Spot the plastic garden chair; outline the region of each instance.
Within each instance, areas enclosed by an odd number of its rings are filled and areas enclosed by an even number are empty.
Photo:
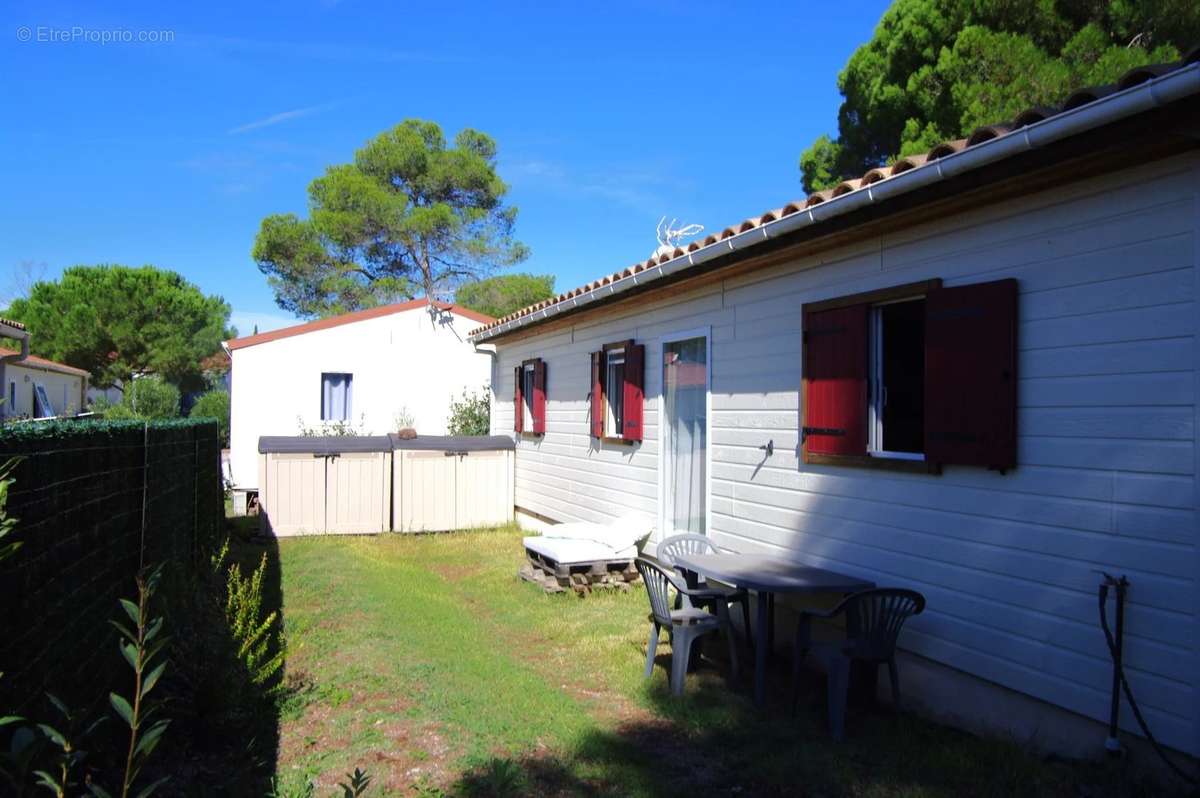
[[[657,547],[657,557],[664,565],[675,570],[691,584],[697,585],[688,595],[691,605],[704,608],[711,606],[740,604],[747,641],[753,646],[749,609],[748,593],[744,589],[707,584],[703,576],[677,566],[675,560],[679,555],[690,554],[722,553],[721,549],[704,536],[692,533],[685,533],[667,537]],[[684,594],[677,594],[677,609],[681,605]]]
[[[926,601],[922,594],[907,589],[882,588],[862,591],[847,597],[829,611],[805,610],[801,612],[794,646],[792,711],[795,715],[798,697],[801,664],[806,655],[811,653],[823,660],[828,672],[828,712],[832,738],[843,739],[848,687],[851,661],[858,660],[875,667],[886,663],[890,675],[894,709],[900,709],[899,679],[895,659],[895,648],[898,635],[908,618],[923,611]],[[812,637],[812,619],[817,618],[829,620],[845,615],[845,639],[826,642],[815,642]]]
[[[656,564],[638,557],[636,566],[645,584],[651,607],[650,620],[651,626],[647,649],[645,679],[652,675],[658,640],[662,630],[667,630],[671,637],[672,657],[670,688],[674,696],[682,694],[693,643],[701,636],[724,629],[729,643],[731,667],[730,678],[736,680],[738,672],[737,654],[727,608],[723,603],[718,603],[716,615],[695,607],[672,608],[670,593],[671,588],[686,596],[694,592],[677,577]]]

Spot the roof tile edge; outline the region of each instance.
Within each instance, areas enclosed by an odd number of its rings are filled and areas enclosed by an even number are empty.
[[[871,169],[860,178],[847,179],[834,188],[815,192],[802,199],[791,202],[776,211],[770,211],[708,235],[700,242],[693,242],[662,257],[650,259],[504,316],[469,332],[468,337],[475,340],[502,327],[540,312],[540,319],[552,316],[548,311],[568,301],[647,269],[663,266],[679,258],[713,246],[801,211],[811,209],[832,199],[841,199],[873,189],[902,174],[936,167],[937,161],[1005,138],[1031,125],[1043,123],[1109,98],[1112,94],[1135,89],[1145,83],[1158,80],[1200,63],[1200,46],[1196,46],[1178,61],[1165,64],[1146,65],[1129,70],[1117,83],[1074,90],[1066,100],[1076,99],[1077,105],[1056,107],[1040,106],[1027,109],[1009,121],[980,126],[967,138],[944,142],[924,153],[902,157],[890,165]],[[1086,93],[1094,96],[1089,102],[1078,103],[1078,96]],[[569,310],[583,305],[575,302]]]

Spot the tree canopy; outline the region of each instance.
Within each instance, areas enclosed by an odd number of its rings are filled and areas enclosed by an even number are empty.
[[[57,281],[36,282],[26,298],[15,299],[3,315],[27,324],[32,353],[90,371],[95,384],[105,388],[119,381],[127,383],[135,373],[154,373],[187,391],[202,385],[201,360],[219,350],[223,338],[237,335],[227,325],[232,308],[219,296],[205,296],[198,287],[175,272],[148,266],[97,265],[71,267]]]
[[[525,273],[516,273],[497,276],[464,284],[456,291],[455,302],[462,306],[497,318],[554,296],[555,275],[536,275]]]
[[[806,191],[822,190],[898,157],[927,150],[943,141],[961,137],[981,125],[1009,120],[1026,108],[1060,102],[1074,89],[1113,81],[1135,66],[1172,60],[1200,41],[1200,5],[1193,0],[896,0],[879,21],[871,40],[857,49],[838,77],[838,86],[844,100],[839,111],[837,139],[822,135],[802,154],[799,163]]]
[[[460,130],[450,147],[437,123],[410,119],[374,138],[356,153],[352,163],[333,166],[309,185],[309,218],[282,213],[264,218],[254,245],[252,256],[271,283],[279,306],[303,317],[322,317],[412,298],[420,293],[430,298],[449,294],[461,283],[484,277],[496,267],[515,264],[527,257],[528,249],[512,237],[517,208],[504,203],[508,188],[496,173],[496,145],[488,135],[471,129]]]

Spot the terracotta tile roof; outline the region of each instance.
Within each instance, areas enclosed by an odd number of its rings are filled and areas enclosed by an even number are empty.
[[[906,156],[889,165],[871,169],[860,178],[848,179],[830,189],[819,191],[775,209],[674,249],[671,253],[655,257],[507,315],[472,331],[469,336],[475,337],[500,326],[577,297],[621,279],[669,262],[730,238],[835,198],[858,191],[908,171],[922,167],[947,156],[1009,134],[1124,89],[1130,88],[1178,69],[1200,62],[1200,46],[1192,49],[1178,62],[1141,66],[1128,71],[1114,84],[1075,90],[1059,108],[1043,106],[1028,109],[1017,115],[1012,121],[982,126],[965,138],[941,143],[925,153]]]
[[[382,306],[325,318],[302,324],[254,335],[241,337],[225,342],[225,347],[230,351],[307,333],[426,307],[429,303],[424,299],[415,299],[406,302]],[[432,303],[440,309],[449,311],[488,326],[495,321],[492,317],[457,305],[436,301]]]
[[[88,371],[29,354],[26,359],[18,362],[11,363],[11,365],[39,368],[82,377],[91,377]],[[19,354],[19,351],[0,347],[0,357],[4,357]]]

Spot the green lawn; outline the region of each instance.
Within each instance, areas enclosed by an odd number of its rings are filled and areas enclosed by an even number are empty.
[[[851,714],[848,743],[834,746],[826,736],[820,679],[803,696],[798,719],[785,710],[786,680],[777,674],[778,706],[759,712],[749,700],[749,667],[733,692],[710,662],[689,677],[685,697],[673,701],[665,689],[670,646],[660,645],[660,665],[651,681],[642,681],[648,608],[644,593],[548,596],[517,578],[521,532],[506,530],[439,535],[293,539],[280,542],[278,578],[287,640],[287,694],[280,715],[277,771],[280,795],[304,795],[303,784],[315,780],[321,797],[357,765],[374,777],[368,795],[693,795],[932,796],[989,795],[1120,795],[1161,793],[1126,777],[1118,765],[1048,762],[1007,741],[983,740],[909,716],[894,716],[882,710]],[[260,557],[249,544],[240,556]]]

